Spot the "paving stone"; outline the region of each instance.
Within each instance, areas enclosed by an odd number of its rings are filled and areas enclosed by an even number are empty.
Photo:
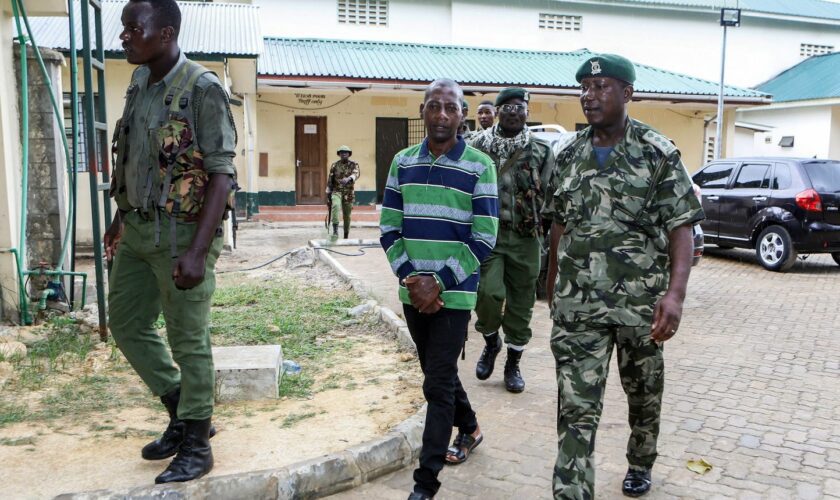
[[[245,346],[213,347],[213,358],[216,374],[215,387],[216,399],[221,402],[269,399],[277,399],[279,395],[278,390],[283,360],[281,345],[263,345],[261,346]]]

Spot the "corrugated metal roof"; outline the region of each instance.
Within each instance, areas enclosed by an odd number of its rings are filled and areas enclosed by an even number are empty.
[[[570,52],[549,52],[398,43],[311,39],[265,38],[265,48],[258,62],[258,76],[287,78],[330,77],[341,79],[380,80],[403,82],[428,82],[441,77],[451,78],[462,84],[503,86],[508,85],[575,89],[579,86],[573,77],[581,62],[593,53],[585,50]],[[636,63],[637,80],[634,86],[637,92],[699,96],[715,96],[718,92],[718,83]],[[725,96],[744,98],[763,98],[768,96],[751,89],[725,86]]]
[[[631,4],[667,7],[718,10],[723,7],[732,8],[740,8],[745,13],[754,12],[758,13],[824,19],[840,20],[840,4],[821,0],[737,0],[678,0],[601,0],[600,3]]]
[[[840,97],[840,52],[812,57],[786,70],[770,80],[758,86],[757,90],[774,94],[773,102],[786,102]]]
[[[195,54],[233,56],[258,56],[263,46],[257,5],[226,3],[178,2],[182,15],[182,23],[179,39],[180,48],[187,54]],[[38,45],[59,50],[69,50],[69,28],[68,19],[59,17],[32,17],[30,22]],[[102,5],[102,21],[105,50],[111,54],[123,52],[119,37],[122,27],[120,18],[126,0],[103,0]],[[78,48],[82,44],[80,3],[75,1],[75,30]]]

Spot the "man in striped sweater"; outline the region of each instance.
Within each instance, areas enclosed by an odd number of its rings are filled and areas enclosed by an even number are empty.
[[[480,264],[490,253],[495,245],[498,222],[497,182],[493,161],[486,155],[468,146],[457,133],[462,117],[463,91],[454,81],[443,79],[430,83],[420,109],[428,135],[422,143],[398,152],[391,165],[386,186],[380,223],[382,244],[393,271],[400,281],[399,296],[404,305],[404,313],[424,374],[423,390],[428,406],[419,466],[414,473],[415,487],[408,499],[420,500],[433,497],[441,486],[437,477],[444,464],[462,463],[483,438],[466,393],[457,375],[458,356],[462,349],[470,319],[470,311],[475,307]],[[452,446],[446,450],[453,426],[459,428]]]

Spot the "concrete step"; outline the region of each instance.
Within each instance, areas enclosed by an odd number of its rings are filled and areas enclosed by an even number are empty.
[[[259,206],[259,212],[252,217],[253,221],[276,222],[316,222],[323,221],[327,215],[327,210],[325,205],[304,205],[302,206]],[[378,222],[380,215],[375,206],[364,205],[362,206],[353,206],[352,217],[353,222]]]

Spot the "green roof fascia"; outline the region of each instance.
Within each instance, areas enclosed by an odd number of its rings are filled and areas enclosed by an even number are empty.
[[[768,81],[757,86],[756,90],[773,94],[773,102],[785,102],[833,98],[840,97],[840,52],[811,57],[788,69]]]
[[[280,38],[266,37],[264,51],[258,61],[258,77],[309,78],[347,80],[364,80],[425,83],[441,77],[451,78],[463,85],[518,86],[575,89],[580,87],[573,76],[581,63],[593,53],[585,49],[571,52],[551,52],[367,41]],[[636,64],[637,80],[634,86],[638,93],[698,96],[716,96],[719,90],[718,83],[642,64]],[[751,89],[729,86],[725,86],[724,91],[726,97],[763,101],[769,98],[765,93]]]

